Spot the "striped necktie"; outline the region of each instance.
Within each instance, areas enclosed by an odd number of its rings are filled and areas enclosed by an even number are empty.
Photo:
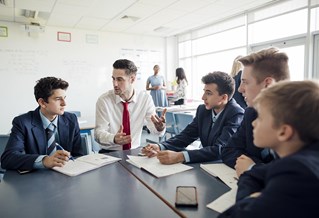
[[[56,127],[55,126],[52,122],[46,129],[47,139],[47,155],[50,155],[53,151],[54,150],[56,145],[55,134]]]
[[[215,121],[216,123],[217,117],[218,116],[213,116],[212,119],[212,126],[213,128]]]

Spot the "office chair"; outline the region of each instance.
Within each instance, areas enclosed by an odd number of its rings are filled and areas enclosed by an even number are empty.
[[[185,129],[187,125],[193,121],[193,115],[185,113],[174,113],[175,120],[176,124],[176,128],[177,134],[181,132]]]
[[[92,144],[90,136],[91,137],[88,133],[81,133],[81,150],[83,151],[84,155],[88,155],[88,154],[92,153]]]
[[[163,140],[166,140],[166,135],[167,133],[170,134],[171,137],[175,136],[178,132],[177,132],[175,119],[174,114],[173,112],[166,112],[165,118],[166,120],[166,132],[163,138],[164,139],[160,139],[160,141]]]
[[[1,156],[4,151],[8,141],[10,135],[0,134],[0,162],[1,160]],[[1,168],[1,161],[0,164],[0,174],[3,174],[4,174],[5,170]],[[1,175],[0,176],[0,182],[1,180]]]
[[[68,111],[69,113],[73,113],[74,114],[78,117],[81,117],[81,112],[79,111]]]

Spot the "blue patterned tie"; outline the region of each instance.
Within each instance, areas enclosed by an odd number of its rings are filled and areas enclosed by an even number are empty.
[[[56,128],[54,124],[52,123],[46,128],[47,140],[47,155],[50,155],[55,148],[56,147],[55,134],[55,130]]]
[[[213,116],[212,119],[212,126],[213,128],[215,121],[216,123],[217,117],[218,116]]]

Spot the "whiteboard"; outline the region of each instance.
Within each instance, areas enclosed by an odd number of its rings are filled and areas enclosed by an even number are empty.
[[[1,95],[0,132],[1,134],[10,132],[12,119],[18,115],[34,109],[37,107],[33,92],[37,80],[43,77],[49,76],[53,76],[61,78],[69,82],[66,101],[67,105],[67,110],[76,110],[81,111],[83,117],[95,117],[95,104],[97,99],[100,95],[108,90],[113,88],[111,79],[112,73],[112,65],[114,61],[120,58],[129,58],[134,61],[138,68],[138,79],[135,86],[140,89],[145,89],[146,83],[146,79],[154,73],[152,69],[154,64],[162,64],[164,59],[163,54],[165,43],[163,38],[120,34],[112,33],[90,32],[71,29],[62,31],[71,33],[71,42],[62,42],[57,40],[57,32],[62,30],[55,27],[46,27],[46,32],[35,36],[30,36],[20,30],[19,25],[11,23],[5,23],[8,28],[9,36],[5,38],[0,37],[0,74],[1,78],[0,83]]]

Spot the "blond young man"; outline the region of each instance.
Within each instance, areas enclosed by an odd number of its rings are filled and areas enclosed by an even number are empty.
[[[254,119],[256,119],[257,115],[256,111],[252,107],[254,98],[258,95],[261,90],[279,81],[289,79],[288,56],[284,53],[275,48],[268,48],[241,58],[239,60],[244,66],[241,79],[241,83],[238,91],[242,93],[248,106],[245,111],[244,118],[238,130],[222,149],[222,159],[224,163],[231,167],[235,168],[238,175],[242,174],[243,172],[252,168],[255,164],[264,163],[268,163],[274,159],[274,157],[269,150],[256,147],[253,142],[253,128],[251,124]]]
[[[251,170],[246,172],[239,178],[236,204],[219,216],[222,217],[243,217],[247,218],[252,217],[319,217],[319,210],[317,210],[319,190],[319,86],[319,82],[309,81],[298,81],[294,82],[281,82],[261,92],[254,101],[255,106],[258,112],[258,118],[253,122],[254,132],[254,143],[260,148],[267,148],[271,149],[277,153],[280,158],[270,164],[256,166]]]

